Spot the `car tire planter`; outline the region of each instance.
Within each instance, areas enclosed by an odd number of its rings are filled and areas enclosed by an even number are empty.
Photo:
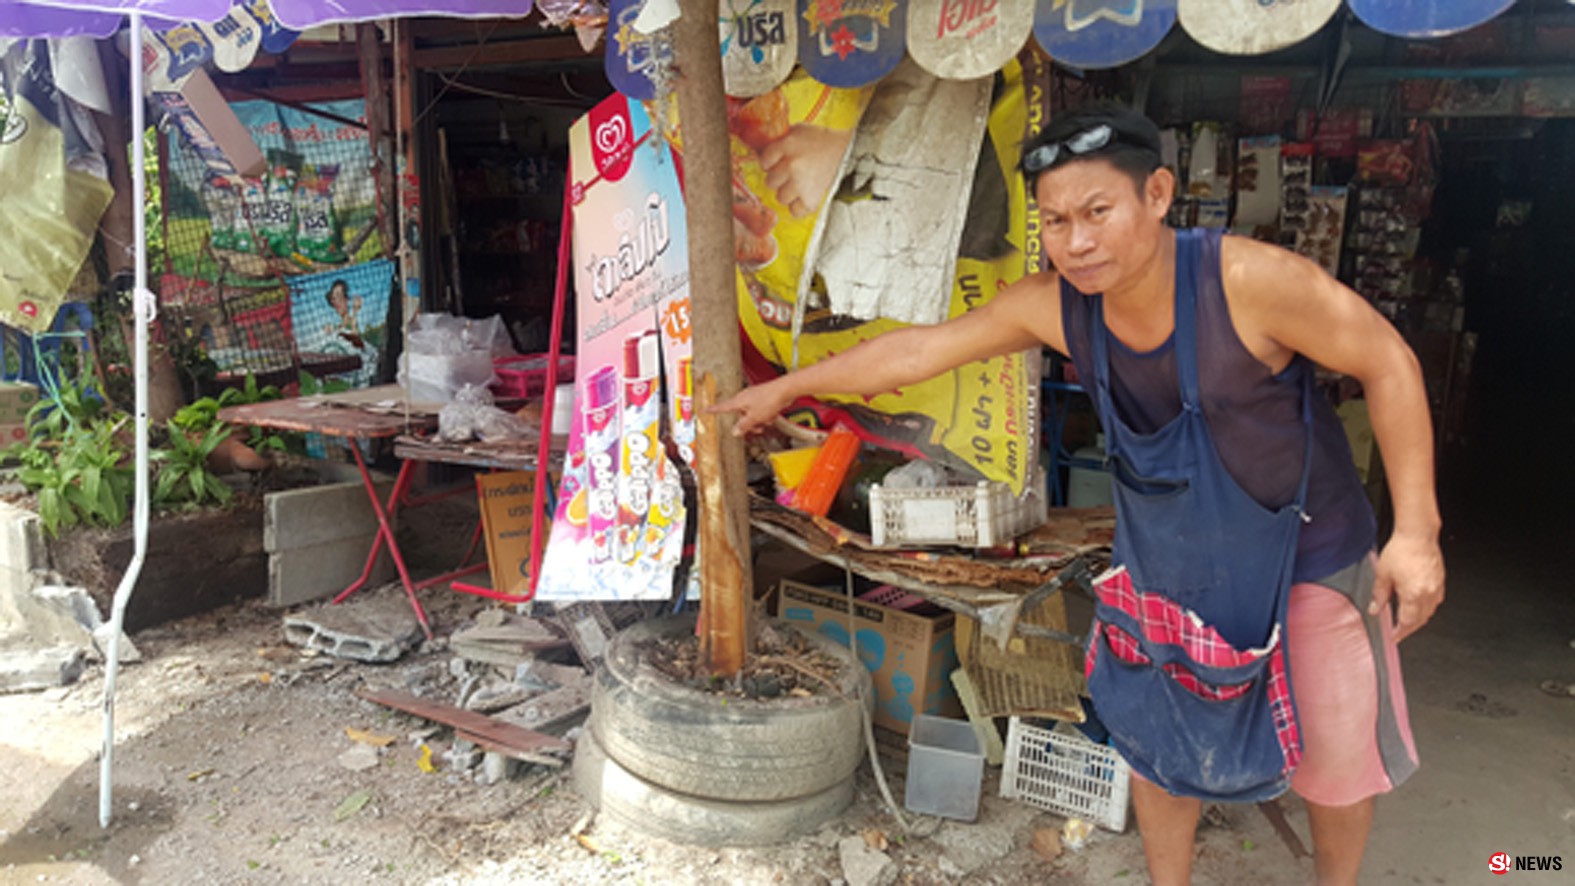
[[[840,662],[837,692],[822,690],[807,698],[789,697],[760,701],[729,698],[679,685],[642,662],[642,643],[661,636],[685,636],[693,632],[693,617],[642,622],[624,631],[610,644],[594,685],[588,731],[617,766],[657,787],[689,796],[733,802],[772,802],[816,796],[848,781],[864,755],[861,705],[869,706],[874,698],[870,676],[846,648],[818,635],[804,634],[813,647]]]
[[[685,845],[712,846],[756,846],[784,842],[812,832],[850,805],[854,781],[849,777],[827,789],[808,796],[772,802],[733,802],[701,798],[662,788],[637,777],[610,759],[589,730],[577,741],[572,770],[574,787],[606,817],[634,830]]]

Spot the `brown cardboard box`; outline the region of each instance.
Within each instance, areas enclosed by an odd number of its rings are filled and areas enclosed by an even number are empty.
[[[15,424],[24,422],[27,414],[39,400],[38,387],[30,383],[17,381],[2,381],[0,385],[0,424]]]
[[[856,601],[854,627],[858,643],[858,654],[872,674],[876,695],[874,724],[907,735],[914,713],[962,716],[962,707],[948,676],[959,665],[954,643],[954,615],[949,612],[928,616],[861,601]],[[827,585],[819,586],[798,580],[782,579],[775,600],[777,616],[847,645],[847,617],[841,570],[834,570]]]
[[[477,475],[476,479],[493,589],[502,593],[521,594],[529,589],[531,567],[530,554],[532,499],[535,472],[513,471]],[[541,535],[544,544],[549,527],[544,524]]]

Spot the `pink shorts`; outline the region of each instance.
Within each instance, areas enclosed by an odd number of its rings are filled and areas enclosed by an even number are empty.
[[[1374,618],[1365,613],[1372,596],[1375,559],[1371,556],[1317,583],[1302,583],[1292,587],[1287,618],[1287,637],[1293,692],[1305,754],[1292,780],[1292,789],[1309,802],[1326,806],[1346,806],[1394,789],[1419,767],[1409,722],[1391,611]]]

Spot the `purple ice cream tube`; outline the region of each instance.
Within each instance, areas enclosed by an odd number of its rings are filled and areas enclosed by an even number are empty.
[[[600,563],[614,559],[617,518],[617,493],[619,466],[620,427],[619,418],[619,374],[616,366],[606,365],[595,370],[585,382],[585,448],[588,479],[588,522],[592,543],[591,562]]]

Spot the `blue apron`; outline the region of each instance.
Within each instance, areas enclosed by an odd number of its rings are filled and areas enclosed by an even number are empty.
[[[1089,652],[1089,692],[1100,720],[1109,730],[1115,747],[1138,773],[1175,794],[1219,801],[1256,802],[1284,793],[1300,753],[1283,631],[1311,460],[1311,365],[1297,357],[1308,446],[1294,503],[1271,512],[1242,490],[1221,461],[1204,414],[1199,388],[1196,306],[1199,272],[1219,275],[1217,266],[1200,268],[1204,232],[1177,231],[1174,343],[1182,404],[1179,414],[1150,435],[1130,430],[1116,410],[1110,392],[1109,348],[1100,297],[1094,295],[1090,312],[1096,403],[1107,434],[1117,514],[1112,566],[1124,566],[1131,583],[1119,597],[1101,590]]]

